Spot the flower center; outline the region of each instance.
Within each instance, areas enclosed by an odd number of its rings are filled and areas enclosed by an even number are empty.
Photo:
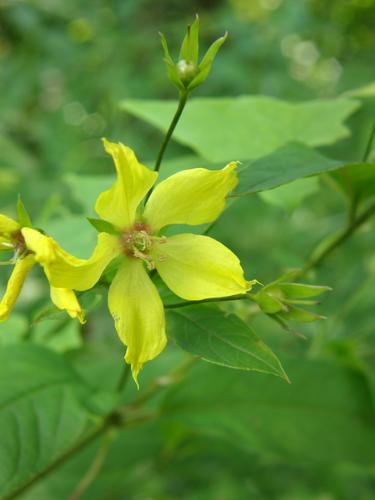
[[[121,241],[123,248],[125,254],[130,257],[137,258],[145,262],[150,271],[156,267],[149,253],[152,247],[153,241],[156,238],[152,236],[150,228],[144,223],[136,222],[131,229],[124,231],[121,237]]]

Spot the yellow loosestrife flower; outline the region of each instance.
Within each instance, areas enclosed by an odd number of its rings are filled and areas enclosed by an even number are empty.
[[[0,302],[0,321],[5,321],[8,317],[21,291],[23,285],[28,273],[37,261],[36,255],[33,253],[32,249],[28,247],[24,233],[42,237],[54,243],[45,246],[41,245],[39,252],[48,254],[50,260],[54,259],[54,252],[60,247],[51,238],[47,238],[38,231],[31,228],[22,228],[18,222],[4,215],[0,214],[0,250],[11,250],[15,252],[14,263],[14,268],[7,285],[6,290]],[[77,318],[82,323],[84,323],[84,314],[73,291],[67,288],[56,288],[51,285],[50,289],[52,302],[61,310],[66,310],[70,317]]]
[[[92,287],[96,283],[107,264],[115,257],[122,256],[122,261],[109,290],[109,306],[119,337],[127,347],[125,359],[131,366],[135,382],[143,364],[157,356],[166,347],[165,318],[163,304],[158,292],[147,271],[155,268],[170,289],[181,298],[188,300],[199,300],[247,293],[253,283],[245,280],[243,270],[238,259],[228,248],[208,236],[187,234],[166,237],[163,233],[164,227],[174,224],[200,225],[214,221],[224,209],[227,195],[237,185],[236,164],[232,163],[218,171],[199,168],[182,171],[159,183],[154,189],[145,205],[141,202],[156,182],[158,175],[140,163],[131,149],[121,144],[115,144],[104,140],[104,147],[114,160],[118,178],[111,188],[100,195],[96,203],[96,211],[103,220],[113,225],[119,235],[99,233],[97,246],[91,258],[85,261],[66,256],[61,249],[56,254],[56,259],[45,265],[47,275],[54,286],[83,290]],[[23,230],[25,239],[36,255],[36,259],[44,260],[45,244],[28,234],[29,230]]]

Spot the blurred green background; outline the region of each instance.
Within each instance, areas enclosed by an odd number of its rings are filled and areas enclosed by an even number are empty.
[[[161,132],[121,111],[118,104],[125,98],[170,99],[177,95],[166,77],[158,31],[165,33],[175,57],[186,26],[199,12],[203,49],[227,29],[230,35],[218,56],[207,82],[195,92],[195,96],[236,96],[240,94],[265,94],[292,101],[336,96],[374,81],[375,0],[203,0],[199,1],[153,0],[36,0],[32,1],[0,0],[0,213],[14,214],[17,194],[21,193],[33,219],[79,251],[89,253],[96,232],[91,228],[82,233],[80,215],[84,212],[68,182],[71,174],[112,174],[111,161],[105,157],[100,140],[102,136],[131,145],[143,161],[153,160],[161,144]],[[259,446],[253,450],[215,434],[193,431],[177,420],[174,424],[149,424],[123,433],[112,449],[102,472],[84,498],[119,499],[275,499],[290,500],[373,499],[375,494],[375,467],[333,456],[324,449],[330,446],[322,424],[320,451],[314,455],[286,447],[275,455]],[[332,286],[335,290],[325,298],[318,311],[329,319],[302,329],[307,341],[283,331],[265,315],[253,315],[239,306],[236,311],[251,322],[260,336],[269,343],[287,367],[292,359],[325,360],[357,370],[364,385],[366,405],[373,409],[375,384],[373,318],[375,269],[373,224],[368,222],[354,238],[328,258],[322,267],[309,275],[310,282]],[[287,267],[301,267],[319,240],[345,225],[347,203],[343,194],[324,176],[313,181],[303,198],[279,204],[258,194],[242,199],[224,213],[213,234],[238,253],[249,275],[266,283],[278,277]],[[0,325],[0,342],[11,342],[5,331],[20,339],[28,338],[68,354],[81,373],[111,387],[121,368],[122,352],[103,299],[83,332],[94,357],[82,349],[82,336],[77,325],[58,320],[29,327],[30,319],[46,305],[46,285],[36,272],[29,280],[8,326]],[[374,99],[369,98],[349,122],[353,136],[321,150],[333,157],[353,161],[362,158],[374,116]],[[31,499],[66,498],[90,462],[93,447],[24,496]],[[182,353],[172,348],[146,369],[142,383],[178,364]],[[314,371],[314,391],[327,391],[327,398],[336,397],[335,387],[326,386],[325,371]],[[191,153],[188,149],[174,142],[167,151],[169,159]],[[282,433],[276,408],[274,419],[269,418],[266,423]],[[251,401],[251,379],[265,375],[246,374]],[[359,397],[354,381],[352,391],[340,397]],[[221,386],[221,372],[214,368],[216,375],[215,386]],[[297,433],[285,437],[286,441],[299,439]],[[235,421],[238,416],[234,408],[231,418]]]

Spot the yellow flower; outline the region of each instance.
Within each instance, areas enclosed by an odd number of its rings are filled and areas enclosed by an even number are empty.
[[[208,236],[187,234],[166,237],[163,233],[164,228],[172,224],[200,225],[214,221],[224,209],[227,195],[237,185],[236,164],[231,163],[219,171],[198,168],[179,172],[158,184],[152,192],[145,205],[141,203],[156,181],[158,174],[139,163],[133,151],[124,145],[104,141],[105,150],[113,157],[117,173],[117,179],[111,188],[100,195],[96,203],[96,210],[100,217],[114,227],[118,234],[99,233],[97,246],[92,256],[86,261],[68,256],[61,250],[54,252],[55,260],[49,262],[42,256],[44,245],[39,240],[27,228],[22,231],[28,245],[35,253],[37,260],[44,261],[46,274],[54,286],[85,290],[94,285],[109,262],[116,257],[122,256],[121,264],[109,289],[109,306],[119,337],[127,347],[125,361],[131,365],[133,376],[136,382],[139,371],[144,363],[156,357],[164,348],[167,342],[165,331],[165,316],[162,300],[146,269],[156,269],[168,287],[177,295],[186,300],[199,300],[247,293],[253,283],[245,280],[239,260],[228,248]]]
[[[36,239],[39,235],[45,237],[39,231],[29,228],[22,228],[18,222],[4,215],[0,214],[0,250],[10,250],[15,252],[14,263],[14,268],[7,285],[6,290],[0,302],[0,321],[5,321],[8,317],[21,291],[23,285],[28,273],[37,261],[36,256],[28,246],[23,234],[24,231],[35,235]],[[66,310],[70,317],[77,318],[82,323],[84,323],[84,314],[73,291],[67,288],[56,288],[51,285],[50,289],[52,302],[61,310]],[[51,243],[47,245],[40,245],[39,252],[43,254],[47,254],[52,261],[54,257],[54,253],[60,247],[50,237],[46,240]]]

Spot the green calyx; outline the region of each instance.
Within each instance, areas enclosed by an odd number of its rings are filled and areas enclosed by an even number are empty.
[[[227,37],[227,33],[218,39],[210,46],[200,63],[198,63],[199,53],[199,17],[197,16],[193,23],[187,28],[187,32],[182,43],[179,54],[179,60],[176,64],[170,55],[168,45],[164,35],[160,32],[162,46],[164,53],[164,59],[167,69],[168,79],[181,91],[191,91],[206,80],[211,70],[214,60],[219,49]]]

